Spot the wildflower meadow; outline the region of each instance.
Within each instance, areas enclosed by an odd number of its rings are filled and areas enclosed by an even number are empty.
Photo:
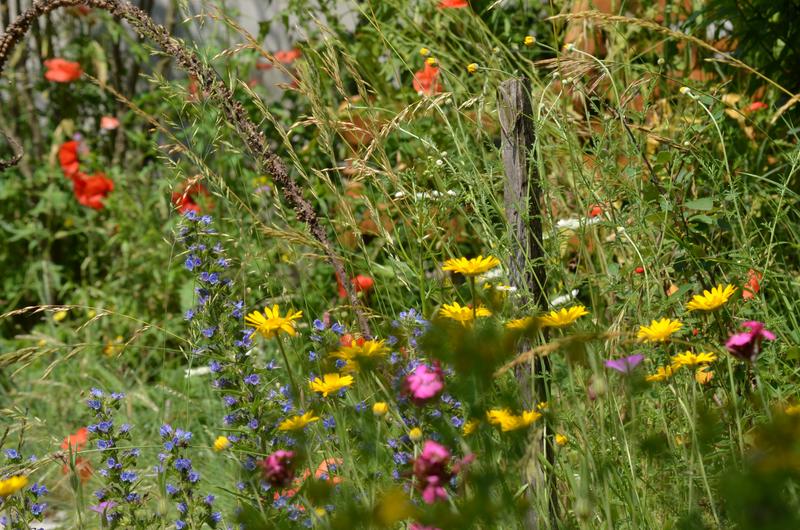
[[[506,0],[287,0],[2,0],[0,12],[0,527],[11,529],[519,529],[799,529],[800,525],[800,86],[797,0],[524,1]]]

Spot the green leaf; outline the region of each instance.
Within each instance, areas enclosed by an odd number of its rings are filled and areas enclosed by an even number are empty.
[[[715,224],[715,223],[714,219],[706,215],[699,214],[701,215],[696,215],[689,218],[690,223],[691,222],[697,222],[706,224],[711,225]]]
[[[684,203],[684,208],[702,211],[709,211],[713,209],[713,199],[709,197],[705,197],[689,201]]]

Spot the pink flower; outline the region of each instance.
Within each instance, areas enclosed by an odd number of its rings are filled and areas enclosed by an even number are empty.
[[[776,339],[775,335],[764,327],[763,322],[753,321],[747,321],[742,324],[742,328],[749,328],[749,331],[735,334],[730,337],[726,343],[726,347],[731,354],[735,357],[752,363],[757,358],[761,351],[761,343],[764,339],[772,341]]]
[[[410,527],[409,525],[409,530],[440,530],[439,528],[432,526],[428,526],[420,524],[415,522],[416,523],[411,523]]]
[[[265,480],[274,487],[284,487],[289,485],[294,477],[294,461],[295,453],[292,451],[278,450],[259,462],[262,469]]]
[[[444,390],[444,383],[442,371],[438,366],[431,368],[423,364],[416,367],[413,372],[406,377],[405,383],[407,392],[415,404],[421,405],[438,396]]]
[[[624,374],[630,373],[637,365],[641,363],[645,356],[641,354],[637,354],[619,359],[610,359],[605,361],[604,365],[608,368],[612,369]]]
[[[117,506],[117,503],[113,501],[105,501],[90,507],[91,510],[101,514],[105,513]]]
[[[454,475],[448,468],[451,456],[449,450],[445,447],[432,440],[427,440],[419,457],[414,461],[413,472],[417,480],[418,487],[422,493],[424,502],[431,504],[439,500],[446,500],[448,496],[445,486]]]
[[[120,121],[116,117],[112,116],[102,116],[101,118],[100,125],[101,129],[106,130],[113,130],[119,127]]]

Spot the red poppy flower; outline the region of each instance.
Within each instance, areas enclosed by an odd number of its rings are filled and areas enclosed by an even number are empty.
[[[752,112],[765,109],[768,108],[768,105],[760,101],[755,101],[749,105],[748,110]]]
[[[60,83],[68,83],[76,80],[80,78],[83,72],[79,63],[69,61],[59,58],[55,58],[44,61],[46,71],[44,75],[47,80]]]
[[[440,9],[456,8],[454,9],[462,8],[466,8],[470,6],[467,0],[440,0],[440,1],[437,7]]]
[[[742,298],[746,300],[754,298],[756,294],[760,291],[760,281],[763,277],[762,274],[752,269],[749,269],[748,274],[748,278],[743,287],[742,292]]]
[[[188,101],[199,101],[201,96],[199,83],[197,79],[194,75],[190,75],[188,79],[187,87],[188,97]]]
[[[320,463],[316,470],[314,475],[317,480],[325,480],[335,485],[342,482],[344,478],[331,474],[336,471],[337,467],[343,465],[343,460],[338,458],[327,458]]]
[[[89,480],[93,472],[90,461],[81,457],[76,457],[75,462],[75,470],[82,483],[84,483]],[[70,468],[68,464],[64,464],[62,468],[62,472],[67,475],[70,471]]]
[[[644,267],[640,266],[639,266],[635,268],[635,273],[638,274],[643,274],[645,270]]]
[[[291,64],[296,60],[301,57],[302,53],[300,49],[294,48],[290,50],[283,50],[275,52],[274,56],[277,61],[283,64]]]
[[[442,86],[439,80],[439,66],[432,66],[426,62],[422,70],[420,70],[414,74],[413,87],[416,92],[421,95],[431,96],[442,91]]]
[[[363,337],[355,338],[350,333],[346,333],[340,337],[340,345],[346,347],[354,345],[354,344],[360,346],[364,344],[365,340]]]
[[[368,292],[374,285],[374,281],[371,277],[359,274],[356,277],[351,279],[355,292]],[[347,293],[337,275],[337,281],[339,296],[344,298]]]
[[[196,183],[189,186],[182,192],[174,192],[171,197],[172,203],[177,207],[179,212],[183,214],[189,211],[200,213],[201,209],[200,204],[195,200],[200,196],[207,196],[210,194],[202,184]]]
[[[71,178],[78,174],[80,161],[78,153],[79,149],[79,142],[74,140],[63,143],[59,148],[58,157],[62,171],[66,177]]]
[[[286,65],[292,64],[296,60],[302,56],[301,50],[297,48],[289,50],[283,50],[274,52],[273,56],[276,61]],[[258,62],[255,67],[260,70],[269,70],[273,68],[273,62]]]
[[[88,442],[88,429],[85,427],[81,427],[76,433],[68,435],[62,442],[61,447],[62,450],[67,450],[71,446],[73,452],[82,450]]]
[[[75,196],[80,204],[97,210],[104,209],[103,199],[113,190],[114,186],[113,181],[106,177],[104,173],[97,173],[91,176],[79,172],[73,179],[73,191]]]
[[[589,211],[588,213],[588,217],[593,218],[602,215],[603,211],[601,206],[596,204],[591,206]]]

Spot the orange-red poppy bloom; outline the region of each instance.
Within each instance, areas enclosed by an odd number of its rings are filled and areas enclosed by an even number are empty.
[[[82,450],[88,442],[88,430],[86,427],[82,427],[76,432],[65,437],[61,444],[61,450],[68,450],[71,446],[73,452]]]
[[[79,157],[79,142],[74,140],[63,143],[59,148],[58,157],[62,171],[66,177],[71,178],[78,174],[80,162]]]
[[[285,65],[289,65],[302,56],[301,50],[297,48],[295,48],[288,50],[282,50],[274,52],[273,56],[276,61]],[[273,68],[273,63],[269,62],[260,62],[256,64],[256,68],[260,70],[269,70]]]
[[[73,191],[75,196],[80,204],[97,210],[104,209],[103,199],[114,189],[113,181],[106,177],[104,173],[97,173],[91,176],[79,172],[73,179]]]
[[[440,9],[457,8],[466,8],[470,6],[467,0],[440,0],[440,1],[437,7]]]
[[[442,86],[439,80],[439,66],[431,65],[426,62],[422,70],[417,71],[414,75],[413,82],[413,87],[416,92],[421,95],[431,96],[441,92],[442,90]]]
[[[294,48],[290,50],[283,50],[275,52],[274,55],[275,59],[283,64],[291,64],[296,60],[301,57],[302,53],[299,48]]]
[[[327,458],[320,463],[316,470],[314,475],[317,480],[325,480],[335,485],[340,483],[344,480],[342,477],[333,474],[336,470],[337,467],[343,464],[342,459],[336,458]]]
[[[762,274],[752,269],[749,269],[748,274],[748,278],[743,287],[742,292],[742,298],[746,300],[754,298],[756,294],[760,291],[760,281],[763,277]]]
[[[751,112],[762,110],[768,108],[768,105],[760,101],[755,101],[749,105],[748,110]]]
[[[597,204],[591,206],[588,213],[588,217],[591,218],[597,217],[603,214],[603,210],[601,206]]]
[[[352,334],[346,333],[340,337],[339,341],[341,346],[345,346],[345,347],[353,345],[353,343],[360,345],[366,341],[362,338],[356,339]]]
[[[75,470],[82,483],[84,483],[89,480],[93,473],[93,470],[90,461],[81,457],[76,457],[75,462]],[[64,464],[62,467],[62,472],[67,475],[70,471],[70,468],[68,464]]]
[[[200,213],[201,207],[197,200],[201,196],[206,197],[210,195],[208,191],[201,183],[196,183],[189,186],[182,192],[174,192],[171,197],[172,202],[181,214],[191,211],[196,213]]]
[[[55,58],[44,61],[46,71],[44,75],[47,80],[60,83],[68,83],[76,80],[80,78],[83,72],[79,63],[69,61],[59,58]]]
[[[367,292],[373,288],[374,284],[374,280],[370,277],[365,275],[360,274],[350,280],[356,293],[361,292]],[[340,297],[344,298],[346,295],[346,290],[337,276],[338,293]]]

